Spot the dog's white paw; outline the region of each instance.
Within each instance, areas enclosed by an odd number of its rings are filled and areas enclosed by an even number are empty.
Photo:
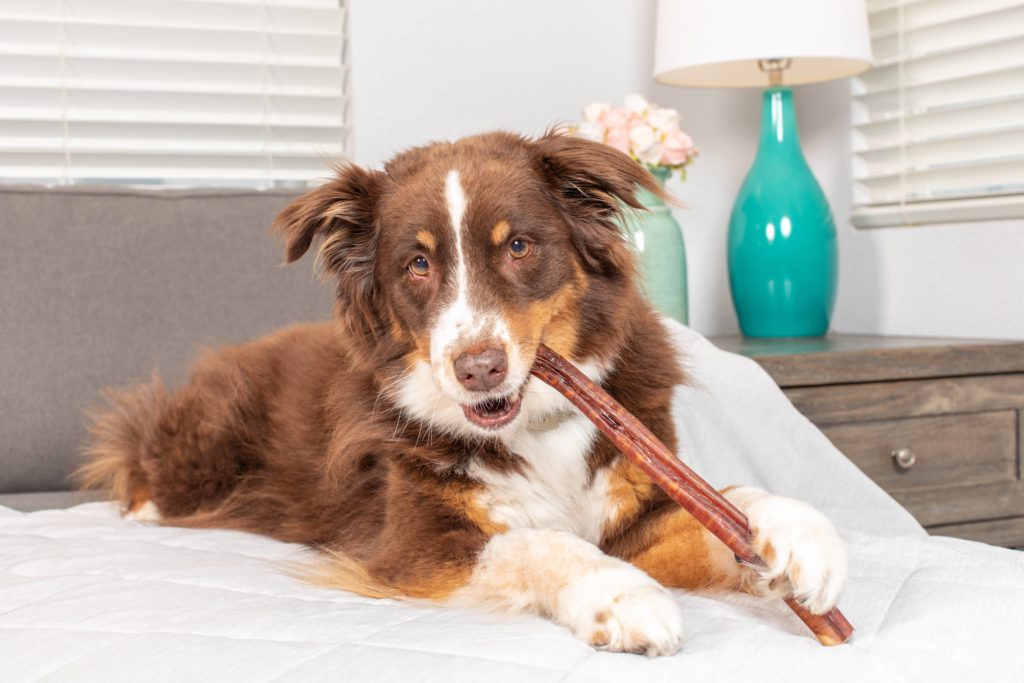
[[[125,513],[124,517],[130,520],[146,524],[155,524],[159,523],[162,517],[156,505],[151,501],[147,501],[136,509]]]
[[[614,652],[625,652],[655,656],[672,654],[678,651],[684,636],[681,614],[678,606],[667,590],[640,570],[627,565],[598,569],[581,578],[562,590],[558,599],[558,621],[566,625],[580,638],[597,648]]]
[[[768,565],[757,572],[759,579],[755,584],[755,590],[764,595],[792,595],[813,613],[820,614],[834,606],[845,583],[847,575],[847,558],[844,545],[830,521],[811,506],[798,500],[772,495],[751,487],[738,487],[725,494],[747,516],[754,535],[754,547]]]

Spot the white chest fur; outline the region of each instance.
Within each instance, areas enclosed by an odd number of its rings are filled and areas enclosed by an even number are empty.
[[[470,474],[485,486],[475,501],[487,511],[491,521],[511,529],[524,528],[564,530],[597,544],[609,512],[607,471],[601,469],[591,481],[587,457],[597,432],[595,426],[579,413],[573,412],[551,427],[543,430],[523,429],[506,439],[507,446],[526,461],[521,472],[503,473],[480,465],[471,469]]]

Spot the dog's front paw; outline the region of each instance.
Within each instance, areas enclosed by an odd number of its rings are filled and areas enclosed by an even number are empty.
[[[667,655],[678,651],[684,635],[679,607],[667,590],[640,570],[627,565],[599,569],[575,581],[559,593],[557,619],[572,630],[575,635],[597,648],[615,652],[627,652],[652,656]]]
[[[847,559],[844,544],[827,518],[809,505],[798,500],[772,495],[751,487],[738,487],[725,494],[747,517],[754,536],[754,548],[768,565],[757,571],[758,578],[753,587],[759,593],[766,595],[792,595],[813,613],[820,614],[834,606],[845,583],[847,572]]]

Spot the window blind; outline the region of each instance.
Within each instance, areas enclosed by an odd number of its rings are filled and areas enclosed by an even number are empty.
[[[875,67],[853,81],[854,223],[860,227],[1024,217],[1024,0],[869,0],[868,7]]]
[[[329,162],[345,152],[345,87],[343,9],[337,0],[0,0],[0,178],[6,182],[79,183],[103,182],[171,185],[260,186],[303,184],[327,174]]]

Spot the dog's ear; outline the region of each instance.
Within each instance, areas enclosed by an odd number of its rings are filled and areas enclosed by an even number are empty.
[[[292,263],[306,253],[315,239],[323,240],[322,253],[331,246],[328,242],[351,242],[353,247],[369,240],[373,232],[376,203],[380,193],[384,173],[368,170],[352,164],[338,167],[334,179],[301,196],[288,205],[275,220],[272,230],[285,240],[285,263]],[[344,267],[345,263],[324,261],[325,270],[334,275],[334,267]]]
[[[626,211],[644,208],[637,196],[638,189],[643,188],[662,198],[668,198],[658,181],[638,163],[623,153],[605,144],[556,132],[549,132],[534,142],[535,156],[542,175],[554,192],[556,200],[572,226],[574,244],[588,270],[611,275],[631,274],[634,268],[632,254],[617,223]]]
[[[291,263],[304,255],[315,241],[320,241],[317,262],[324,275],[332,277],[337,281],[339,310],[343,321],[359,336],[374,335],[379,322],[374,306],[374,279],[373,274],[377,243],[376,210],[386,176],[378,171],[371,171],[355,165],[346,165],[338,168],[334,179],[296,199],[283,210],[274,222],[273,231],[285,239],[285,263]]]

